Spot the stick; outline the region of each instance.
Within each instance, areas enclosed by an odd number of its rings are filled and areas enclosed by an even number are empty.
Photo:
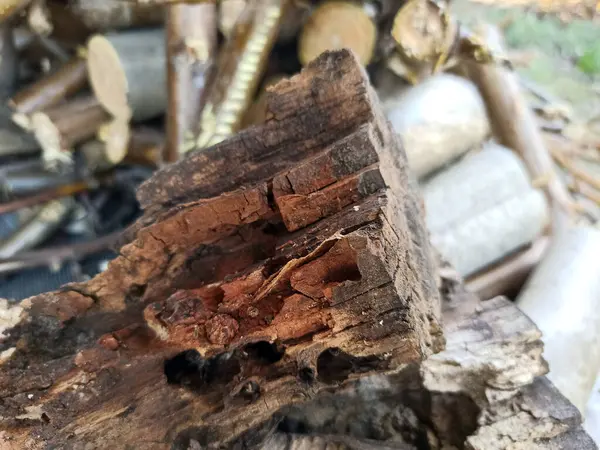
[[[0,258],[4,259],[12,257],[21,251],[33,248],[44,241],[53,234],[70,212],[74,205],[74,200],[70,197],[49,201],[39,210],[31,220],[6,240],[0,244]]]
[[[200,133],[196,145],[201,148],[216,144],[237,131],[242,123],[244,114],[252,100],[264,71],[268,56],[275,41],[287,0],[259,0],[256,5],[249,3],[236,24],[234,34],[228,41],[221,52],[216,70],[215,81],[211,86],[207,102],[204,108],[200,125]]]
[[[87,72],[85,59],[79,57],[74,58],[54,73],[41,79],[20,91],[9,100],[8,104],[14,113],[13,116],[13,121],[27,130],[30,126],[30,119],[28,116],[35,112],[54,106],[65,98],[70,96],[78,92],[86,86],[87,82]]]
[[[3,101],[13,94],[18,78],[18,56],[14,40],[13,29],[10,25],[4,24],[0,24],[0,100]]]
[[[566,170],[576,178],[581,181],[589,185],[600,192],[600,179],[595,178],[594,176],[581,169],[574,164],[560,151],[556,149],[550,148],[550,152],[553,158]]]
[[[21,252],[17,255],[10,258],[0,260],[0,273],[5,274],[23,270],[29,268],[40,267],[72,260],[76,261],[104,250],[110,249],[116,242],[121,233],[120,231],[88,241],[67,245],[45,248],[41,250],[33,251]]]
[[[164,158],[166,162],[176,161],[185,151],[185,147],[193,146],[202,108],[206,99],[205,91],[217,50],[216,4],[212,2],[198,4],[175,4],[167,8],[166,32],[167,46],[167,76],[168,96],[167,119],[167,141]]]
[[[85,191],[95,187],[96,183],[93,181],[77,181],[71,184],[67,184],[51,189],[47,189],[39,193],[0,204],[0,214],[3,214],[17,211],[23,208],[26,208],[38,205],[45,202],[53,201],[53,200],[71,196]]]
[[[573,214],[572,199],[554,168],[550,154],[545,144],[532,112],[524,100],[518,80],[513,73],[501,66],[468,63],[468,69],[470,76],[478,86],[482,93],[486,102],[495,134],[503,144],[519,153],[526,163],[531,175],[534,180],[538,179],[547,180],[546,191],[551,203],[554,228],[560,228],[567,223]],[[498,30],[489,26],[484,29],[485,40],[491,48],[497,49],[502,47],[501,40]]]
[[[166,55],[164,31],[159,29],[129,31],[117,34],[96,35],[91,38],[88,44],[88,69],[90,82],[97,98],[107,111],[117,118],[127,121],[131,119],[139,121],[160,115],[165,110],[167,97],[166,92]]]
[[[466,286],[469,290],[477,295],[481,300],[488,300],[500,295],[515,295],[522,286],[533,269],[538,265],[545,253],[550,243],[549,237],[541,237],[534,241],[531,246],[519,252],[515,255],[507,257],[492,267],[483,272],[477,273],[466,280]]]
[[[61,153],[71,150],[73,146],[93,136],[101,125],[108,120],[108,115],[95,97],[88,95],[73,100],[42,112],[32,114],[31,124],[33,131],[44,152],[44,159],[49,160],[55,157],[60,158]]]
[[[128,1],[116,0],[104,0],[100,2],[96,0],[70,0],[67,6],[64,6],[53,14],[53,18],[62,15],[72,15],[74,19],[80,20],[87,30],[98,32],[126,28],[131,28],[155,26],[159,25],[163,22],[164,10],[148,3],[136,3]]]

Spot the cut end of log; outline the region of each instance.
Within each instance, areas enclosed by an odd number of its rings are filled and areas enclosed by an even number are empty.
[[[63,143],[61,138],[61,134],[58,128],[46,113],[39,112],[32,114],[30,124],[35,136],[42,149],[42,154],[43,158],[47,163],[54,162],[70,162],[72,158],[67,148],[63,148]]]
[[[99,128],[98,135],[99,140],[105,143],[105,156],[108,162],[114,165],[118,164],[124,159],[127,152],[130,139],[130,129],[127,122],[119,119],[115,119]]]
[[[32,130],[31,119],[28,115],[20,113],[16,113],[12,115],[12,120],[13,122],[24,130],[28,131]]]
[[[98,100],[108,112],[118,118],[129,120],[132,115],[132,111],[128,104],[128,83],[124,68],[117,52],[111,42],[104,35],[95,35],[90,40],[88,44],[88,56],[87,60],[89,77],[93,90]]]
[[[332,1],[324,4],[315,10],[303,28],[299,43],[299,59],[304,66],[325,51],[345,48],[349,48],[355,52],[362,65],[367,65],[371,60],[374,50],[377,32],[375,25],[368,15],[366,10],[360,6],[353,3],[340,1]]]

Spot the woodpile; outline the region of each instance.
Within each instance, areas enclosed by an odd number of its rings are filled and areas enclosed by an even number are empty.
[[[504,439],[530,446],[540,442],[596,448],[580,427],[581,416],[543,376],[546,371],[539,331],[512,303],[500,297],[484,303],[465,291],[459,276],[437,258],[429,243],[423,214],[402,147],[383,115],[359,61],[348,50],[322,54],[296,77],[276,84],[269,97],[267,121],[158,172],[137,193],[146,211],[127,234],[119,255],[98,277],[26,300],[25,311],[4,330],[2,380],[3,446],[10,449],[62,445],[102,448],[188,448],[294,448],[297,444],[319,449],[333,443],[350,448],[444,448],[449,445],[475,449],[503,448]],[[223,177],[223,167],[234,154],[239,165]]]
[[[491,450],[597,448],[583,415],[600,368],[598,230],[600,219],[600,132],[592,133],[594,121],[578,122],[565,105],[513,69],[513,57],[496,27],[466,27],[446,3],[429,0],[377,1],[323,0],[202,0],[8,0],[0,10],[0,175],[0,449],[149,449],[322,449]]]

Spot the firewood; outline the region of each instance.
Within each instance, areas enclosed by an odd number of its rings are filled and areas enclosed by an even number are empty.
[[[18,56],[14,41],[13,30],[11,26],[6,24],[0,24],[0,99],[4,100],[13,94],[18,78]]]
[[[217,45],[216,4],[211,2],[199,4],[176,4],[168,7],[166,22],[168,102],[167,113],[167,144],[165,148],[165,162],[175,162],[185,151],[186,147],[195,145],[195,139],[202,109],[206,99],[206,89],[216,55]]]
[[[463,276],[471,275],[531,242],[541,234],[549,219],[548,205],[542,192],[532,186],[527,171],[519,157],[506,148],[490,143],[482,150],[467,157],[432,178],[423,184],[423,193],[427,215],[427,222],[433,244],[453,265]]]
[[[562,393],[583,412],[600,367],[600,316],[598,312],[598,302],[600,298],[600,272],[597,257],[600,246],[600,231],[594,227],[581,225],[570,229],[556,236],[543,260],[538,266],[517,298],[517,305],[534,320],[544,334],[544,356],[548,361],[550,369],[549,377]]]
[[[539,330],[512,302],[500,297],[481,303],[471,295],[458,293],[460,303],[473,305],[458,316],[444,310],[444,329],[447,341],[446,350],[426,360],[420,367],[410,366],[396,374],[385,377],[375,376],[359,380],[335,392],[317,395],[306,403],[282,408],[277,412],[278,424],[263,448],[274,450],[291,450],[302,444],[314,448],[328,448],[341,441],[350,449],[419,449],[466,448],[470,450],[500,449],[512,444],[516,448],[568,448],[590,450],[597,448],[591,439],[581,428],[581,415],[543,375],[548,370],[541,356],[543,346]],[[353,439],[349,442],[342,438],[349,435]]]
[[[86,163],[86,167],[92,171],[103,171],[113,167],[123,161],[127,153],[130,139],[130,130],[128,124],[118,119],[102,124],[98,130],[96,139],[87,142],[81,145],[78,151],[82,153]]]
[[[248,3],[236,22],[233,34],[221,50],[215,71],[214,81],[211,85],[201,117],[197,146],[201,148],[216,144],[239,130],[245,113],[253,98],[265,69],[269,54],[275,42],[283,14],[289,2],[288,0],[261,0]]]
[[[13,112],[13,120],[23,128],[28,129],[30,125],[30,115],[35,112],[54,106],[65,98],[73,95],[85,87],[87,83],[87,72],[85,59],[80,57],[76,57],[52,74],[47,76],[18,92],[9,100],[8,104]]]
[[[300,62],[305,65],[326,50],[332,50],[340,48],[350,48],[356,53],[360,61],[365,65],[369,63],[373,56],[377,32],[375,24],[371,19],[365,9],[359,4],[346,1],[330,1],[324,3],[313,11],[303,28],[299,38],[298,54]]]
[[[65,4],[54,1],[49,2],[53,22],[59,27],[71,29],[57,30],[60,37],[66,36],[83,37],[93,32],[102,32],[127,28],[132,28],[158,26],[163,22],[164,12],[162,8],[151,4],[116,0],[107,0],[100,2],[96,0],[72,0]]]
[[[265,434],[252,428],[269,422],[274,411],[368,374],[392,372],[441,350],[440,305],[434,277],[434,263],[420,207],[407,172],[405,155],[381,113],[362,67],[349,50],[323,54],[295,77],[275,86],[268,100],[270,116],[266,123],[162,169],[145,187],[156,186],[163,177],[184,177],[201,155],[211,160],[193,176],[202,183],[177,187],[185,190],[158,209],[147,210],[108,269],[93,279],[27,300],[22,322],[11,330],[1,349],[9,351],[10,359],[0,366],[0,396],[7,400],[0,405],[1,415],[11,419],[11,428],[2,429],[14,445],[52,445],[62,442],[104,448],[151,445],[155,448],[188,447],[191,438],[206,446],[259,445]],[[330,161],[328,177],[340,183],[362,171],[350,161],[331,158],[344,141],[350,155],[360,155],[363,147],[384,181],[380,189],[347,205],[333,203],[327,217],[306,221],[306,227],[290,232],[274,202],[274,179],[318,156]],[[227,172],[221,170],[221,183],[205,184],[237,151],[247,156],[236,160],[237,176],[244,174],[244,188],[236,188]],[[283,163],[261,167],[269,148]],[[323,193],[322,178],[301,192]],[[18,422],[24,414],[31,414],[31,421]],[[315,116],[323,126],[315,130]]]
[[[109,116],[93,95],[87,95],[72,100],[64,104],[46,110],[42,112],[37,112],[32,115],[31,124],[34,133],[44,152],[44,159],[60,158],[61,152],[67,152],[72,149],[74,145],[78,144],[95,135],[99,127],[108,120]]]
[[[127,121],[131,119],[139,121],[160,115],[165,110],[167,98],[166,91],[166,60],[165,35],[163,29],[153,29],[149,30],[138,30],[92,36],[88,44],[88,72],[91,85],[98,100],[113,116]]]
[[[130,138],[125,159],[126,163],[131,163],[154,167],[160,167],[164,164],[162,158],[164,153],[163,149],[165,140],[165,135],[153,129],[143,128],[135,128],[130,131]]]
[[[395,98],[385,99],[387,115],[395,130],[400,136],[405,147],[410,165],[417,177],[422,178],[439,169],[466,152],[480,145],[491,131],[484,103],[475,85],[465,79],[449,74],[440,74],[430,78]]]

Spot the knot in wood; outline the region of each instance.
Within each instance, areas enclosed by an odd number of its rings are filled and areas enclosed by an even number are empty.
[[[225,345],[231,342],[236,335],[239,329],[239,324],[234,318],[226,314],[220,314],[216,315],[206,322],[206,334],[209,341],[214,344]]]

